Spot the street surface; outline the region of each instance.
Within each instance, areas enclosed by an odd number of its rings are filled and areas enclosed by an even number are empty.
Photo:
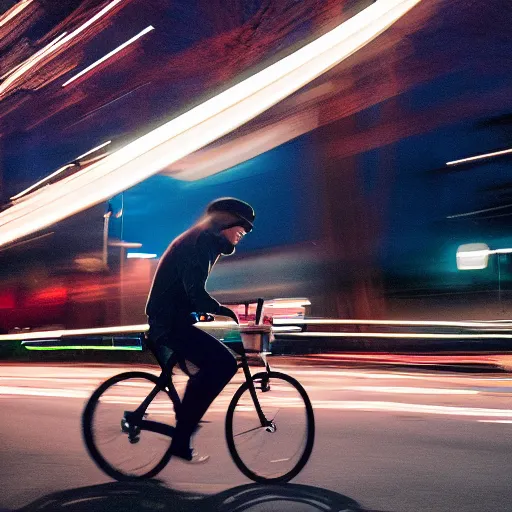
[[[84,402],[98,384],[113,374],[136,369],[132,366],[4,364],[0,366],[0,401],[2,409],[0,424],[0,509],[88,511],[105,510],[149,510],[354,511],[422,512],[482,511],[495,512],[511,510],[512,446],[512,376],[505,374],[448,373],[429,371],[341,368],[334,365],[309,365],[303,360],[272,358],[271,366],[296,377],[308,391],[314,407],[317,427],[314,451],[307,466],[291,484],[277,487],[254,485],[242,475],[231,460],[224,438],[224,418],[227,404],[243,377],[239,373],[210,409],[205,419],[209,421],[197,436],[195,448],[212,456],[207,464],[194,467],[173,459],[154,482],[137,484],[115,483],[101,472],[87,454],[81,438],[80,420]],[[176,379],[184,386],[184,377]]]

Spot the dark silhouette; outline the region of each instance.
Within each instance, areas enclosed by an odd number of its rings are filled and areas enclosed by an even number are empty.
[[[124,483],[111,483],[63,491],[48,495],[18,510],[17,512],[58,511],[75,512],[127,512],[136,511],[181,512],[237,512],[250,511],[283,512],[287,510],[296,510],[298,505],[301,510],[329,512],[371,512],[361,507],[356,501],[332,491],[316,487],[293,484],[270,486],[252,484],[236,487],[214,495],[205,495],[185,492],[169,489],[156,480],[144,482]]]
[[[193,313],[208,313],[230,317],[238,323],[237,315],[230,309],[219,304],[204,288],[211,270],[221,255],[233,254],[238,243],[253,227],[255,213],[251,206],[244,202],[233,198],[221,198],[209,204],[203,217],[193,226],[171,243],[160,260],[152,285],[146,308],[150,327],[148,341],[164,371],[169,359],[169,349],[176,352],[199,368],[198,372],[190,377],[179,414],[171,448],[172,454],[189,461],[201,461],[207,458],[194,453],[190,445],[191,436],[210,405],[238,370],[236,360],[226,346],[214,337],[193,325],[196,320]]]

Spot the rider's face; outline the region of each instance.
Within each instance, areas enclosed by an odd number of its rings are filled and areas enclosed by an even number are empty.
[[[240,226],[234,226],[227,229],[222,230],[221,233],[232,245],[236,246],[241,239],[245,236],[246,232],[244,228]]]

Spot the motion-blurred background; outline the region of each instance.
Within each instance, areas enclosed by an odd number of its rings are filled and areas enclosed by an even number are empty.
[[[320,77],[243,126],[97,205],[0,247],[0,330],[6,333],[16,328],[93,327],[143,323],[146,297],[158,259],[170,241],[199,217],[208,201],[221,196],[236,196],[253,204],[257,213],[255,228],[232,257],[219,263],[210,277],[209,289],[220,301],[236,303],[257,298],[308,298],[310,315],[365,319],[502,319],[510,316],[510,254],[489,254],[487,268],[459,270],[455,254],[462,243],[485,243],[491,251],[511,247],[512,182],[510,178],[512,138],[511,49],[510,25],[512,6],[506,1],[424,0],[371,42]],[[307,44],[374,3],[360,0],[243,0],[103,1],[1,0],[0,5],[0,194],[3,213],[55,182],[69,177],[146,133]],[[453,161],[496,152],[504,153],[462,162]],[[64,38],[67,44],[49,52]]]

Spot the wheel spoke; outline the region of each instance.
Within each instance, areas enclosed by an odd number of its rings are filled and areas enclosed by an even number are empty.
[[[171,437],[166,434],[171,432],[175,424],[174,404],[166,391],[159,390],[145,411],[144,418],[153,417],[151,421],[144,419],[140,424],[149,426],[150,430],[142,429],[135,424],[122,428],[121,424],[127,413],[135,411],[155,387],[157,380],[153,375],[140,372],[129,372],[111,378],[99,387],[93,394],[86,407],[83,417],[84,438],[90,454],[101,469],[114,478],[121,480],[128,478],[142,478],[155,475],[164,467],[170,456],[169,451]]]
[[[263,391],[260,386],[255,386],[257,399],[265,418],[272,418],[271,425],[254,427],[255,417],[255,409],[247,384],[243,384],[236,393],[229,407],[226,422],[226,435],[230,452],[236,464],[245,475],[258,482],[271,481],[287,481],[298,473],[306,463],[312,450],[314,435],[314,418],[311,404],[305,391],[294,378],[272,371],[269,376],[270,391]],[[266,375],[259,374],[254,380],[264,379]]]
[[[258,430],[262,428],[266,428],[263,426],[258,426],[236,434],[234,434],[234,437],[238,437],[238,436],[246,434],[250,432],[252,432]]]

